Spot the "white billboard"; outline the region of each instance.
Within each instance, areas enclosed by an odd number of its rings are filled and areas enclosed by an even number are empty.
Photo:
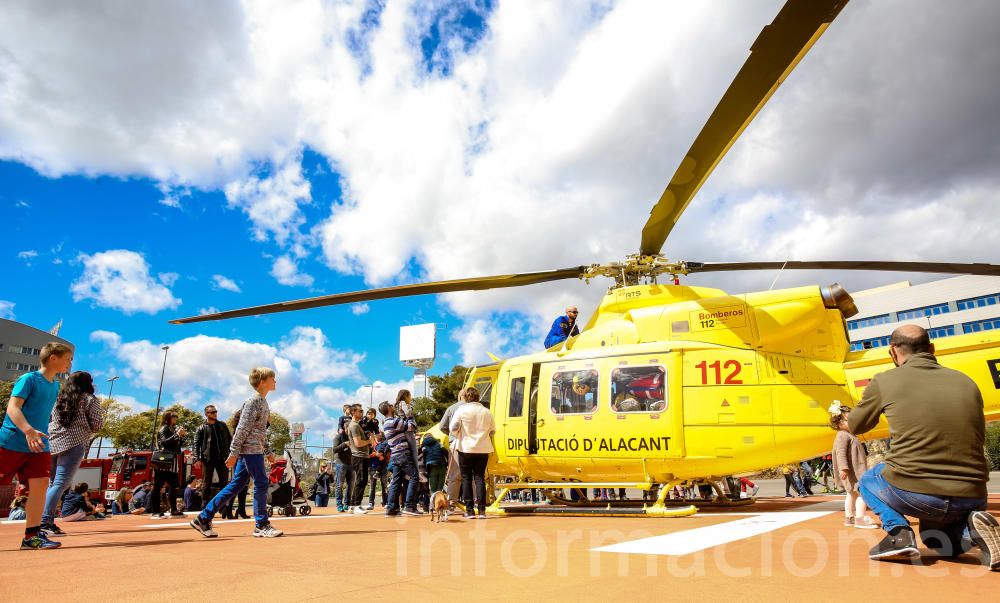
[[[404,363],[425,360],[434,360],[436,350],[436,325],[432,323],[400,327],[400,361]]]

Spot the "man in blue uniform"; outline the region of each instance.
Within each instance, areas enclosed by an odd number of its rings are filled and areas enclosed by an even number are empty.
[[[544,341],[544,345],[546,349],[550,348],[561,343],[570,337],[579,335],[579,330],[576,324],[578,313],[577,307],[571,306],[566,308],[566,314],[557,318],[554,322]]]

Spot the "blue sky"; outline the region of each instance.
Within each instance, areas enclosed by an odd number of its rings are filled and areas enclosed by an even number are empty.
[[[637,249],[641,225],[694,137],[782,2],[495,1],[293,1],[277,4],[231,1],[116,8],[114,23],[96,3],[66,5],[56,13],[42,3],[5,4],[0,12],[0,205],[8,233],[0,243],[0,313],[45,330],[63,319],[62,335],[79,345],[76,366],[103,377],[121,375],[114,392],[139,408],[154,403],[164,342],[172,346],[163,397],[197,408],[210,401],[231,412],[245,395],[245,372],[254,363],[275,364],[281,375],[275,409],[308,425],[311,443],[328,434],[343,402],[368,399],[363,383],[380,382],[379,398],[409,384],[411,373],[398,362],[398,328],[430,321],[448,326],[439,333],[437,370],[538,349],[551,319],[570,302],[589,315],[606,286],[568,282],[492,292],[404,299],[186,326],[168,325],[169,318],[316,295],[420,281],[547,269],[618,260]],[[953,12],[935,2],[852,2],[740,138],[680,221],[663,250],[669,257],[699,261],[791,259],[876,259],[997,262],[990,241],[1000,227],[998,181],[1000,43],[989,26],[1000,18],[998,5],[984,0]],[[853,290],[922,275],[784,273],[777,286],[839,282]],[[738,292],[768,288],[774,273],[696,276],[686,281]],[[893,23],[893,44],[885,44],[884,24]]]

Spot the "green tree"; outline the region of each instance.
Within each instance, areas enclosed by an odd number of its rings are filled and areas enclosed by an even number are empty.
[[[441,405],[445,409],[458,400],[458,395],[465,382],[465,378],[468,372],[468,368],[461,365],[456,365],[447,374],[440,376],[432,375],[428,377],[429,383],[433,391],[430,396],[440,408]]]
[[[993,471],[1000,471],[1000,422],[987,423],[985,445],[987,459]]]
[[[290,429],[288,420],[278,413],[272,411],[270,414],[270,426],[268,432],[269,445],[272,451],[275,455],[279,455],[283,454],[285,448],[291,441]]]
[[[0,380],[0,421],[5,417],[7,405],[11,396],[14,383],[13,381]]]
[[[418,430],[423,431],[438,423],[450,403],[443,404],[436,401],[433,397],[429,398],[420,397],[413,399],[413,406],[414,418],[416,419]]]
[[[127,417],[131,415],[131,409],[126,405],[112,398],[106,398],[100,400],[100,405],[104,414],[104,420],[102,429],[97,432],[91,440],[90,444],[91,446],[100,439],[104,439],[113,440],[113,436],[117,431],[122,421]],[[88,454],[91,447],[88,447]]]
[[[119,420],[115,429],[110,436],[114,445],[119,448],[149,449],[153,432],[153,423],[156,409],[150,409],[141,413],[126,415]],[[194,440],[194,433],[204,420],[201,414],[177,404],[166,409],[162,409],[159,416],[156,420],[158,430],[164,413],[170,410],[178,414],[178,425],[183,426],[187,432],[182,441],[184,447],[190,447]]]
[[[279,455],[283,454],[285,446],[291,442],[290,428],[288,420],[278,413],[271,411],[269,421],[268,440],[270,448],[275,455]],[[235,413],[227,422],[231,432],[235,434],[237,426]]]

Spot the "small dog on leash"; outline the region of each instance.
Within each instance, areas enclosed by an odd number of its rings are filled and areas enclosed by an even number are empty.
[[[447,494],[443,491],[436,491],[431,495],[430,506],[431,507],[430,511],[431,521],[434,522],[448,521],[448,514],[449,502]]]

